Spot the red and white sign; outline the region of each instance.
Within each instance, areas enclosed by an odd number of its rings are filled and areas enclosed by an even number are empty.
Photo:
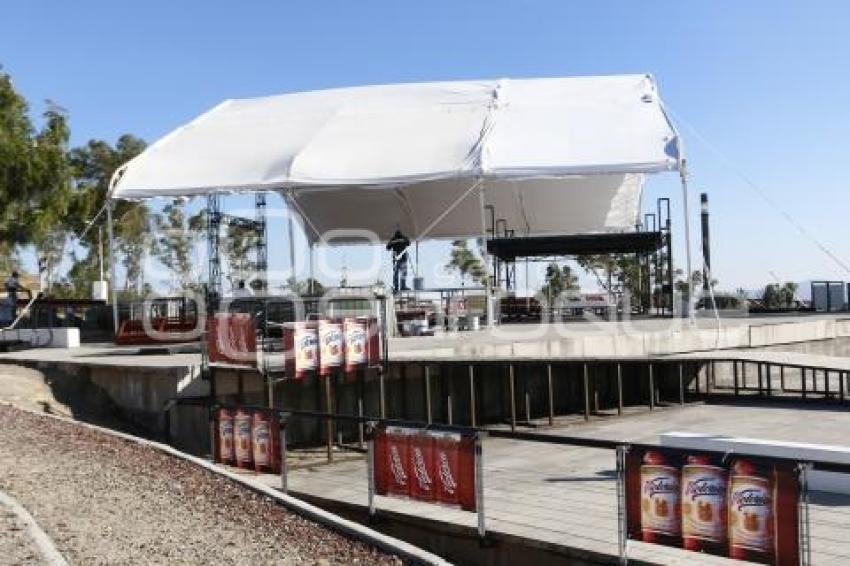
[[[397,427],[376,428],[374,439],[375,488],[378,495],[396,495],[426,502],[435,502],[458,507],[472,512],[476,511],[475,440],[474,436],[448,432],[410,429]]]
[[[325,376],[329,375],[342,366],[345,360],[345,349],[343,327],[341,323],[330,320],[320,320],[318,326],[318,339],[320,348],[319,359],[320,375]]]
[[[346,318],[344,322],[345,350],[345,365],[347,373],[352,373],[359,369],[366,367],[369,361],[368,354],[368,328],[366,320],[362,319]]]
[[[678,547],[740,560],[779,565],[797,565],[800,559],[799,534],[799,507],[800,487],[795,466],[766,458],[725,460],[720,456],[669,448],[653,449],[633,449],[627,454],[625,476],[626,512],[629,537],[644,542]]]
[[[255,323],[251,315],[242,313],[216,313],[215,316],[207,319],[207,349],[210,363],[222,363],[255,367],[257,363],[257,344]]]
[[[217,459],[220,463],[232,464],[235,458],[234,447],[234,421],[232,412],[224,408],[220,408],[217,413],[218,450]]]
[[[235,414],[234,421],[235,457],[237,466],[241,468],[249,468],[253,467],[253,450],[252,431],[253,421],[251,411],[246,409],[238,409]]]
[[[278,473],[280,469],[280,431],[278,422],[274,415],[273,411],[266,411],[256,410],[253,415],[252,426],[252,443],[254,466],[257,472]]]

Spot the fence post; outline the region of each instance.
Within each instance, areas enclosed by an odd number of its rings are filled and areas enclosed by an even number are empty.
[[[552,374],[552,367],[551,363],[547,365],[547,371],[548,393],[549,423],[550,427],[554,425],[554,394]]]
[[[368,501],[368,513],[370,522],[373,521],[376,515],[375,500],[375,472],[374,467],[375,463],[374,436],[373,432],[375,423],[370,421],[367,426],[367,463]]]
[[[681,361],[678,363],[679,383],[679,395],[680,405],[685,405],[685,396],[684,373],[683,364]]]
[[[515,395],[515,381],[514,368],[513,364],[509,364],[509,390],[510,396],[511,432],[515,431],[516,427],[516,418]]]
[[[483,457],[483,439],[484,433],[478,432],[475,438],[475,479],[477,523],[479,537],[483,539],[486,535],[485,513],[484,492]]]
[[[468,369],[469,369],[470,402],[470,414],[471,425],[473,428],[476,427],[476,402],[474,372],[474,368],[472,364],[470,364]]]
[[[649,375],[649,395],[650,393],[649,406],[650,410],[654,410],[655,404],[655,392],[654,375],[653,364],[649,363],[648,367]]]
[[[768,397],[772,396],[772,364],[765,364],[766,372],[766,392]]]
[[[589,380],[589,371],[588,364],[585,362],[583,365],[583,379],[584,401],[584,419],[589,421],[590,413],[590,403]]]
[[[624,565],[628,563],[627,552],[627,513],[625,497],[625,469],[626,447],[621,445],[616,448],[616,463],[617,481],[616,488],[618,512],[618,551],[620,563]]]
[[[616,365],[617,379],[617,392],[618,402],[617,409],[618,415],[622,415],[623,407],[622,377],[622,364],[618,362]]]
[[[733,382],[734,396],[737,398],[739,395],[739,390],[738,367],[738,362],[735,360],[732,361],[733,369]]]
[[[802,399],[805,401],[807,398],[807,392],[806,373],[806,368],[801,366],[800,369],[802,389]]]
[[[432,424],[431,391],[430,380],[430,368],[426,363],[424,367],[425,391],[425,398],[426,410],[427,422],[429,425]]]
[[[280,434],[281,474],[281,489],[283,493],[288,493],[288,476],[287,453],[286,426],[287,416],[281,416],[279,424],[280,428]]]
[[[333,438],[334,420],[329,416],[326,422],[326,437],[327,459],[328,463],[332,463],[334,459],[333,452]],[[325,381],[325,390],[327,415],[333,414],[334,410],[332,400],[332,384],[333,374],[324,377]]]
[[[216,435],[217,437],[216,416],[217,408],[215,404],[211,404],[209,408],[209,412],[208,416],[209,422],[210,444],[210,461],[215,463],[216,459]]]

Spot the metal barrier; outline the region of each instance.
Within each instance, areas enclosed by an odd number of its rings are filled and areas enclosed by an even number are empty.
[[[291,470],[287,464],[287,425],[298,419],[321,421],[346,422],[364,426],[367,445],[367,477],[362,479],[369,485],[368,498],[364,503],[371,517],[379,515],[374,496],[381,493],[376,489],[374,432],[394,427],[414,431],[429,431],[467,435],[476,439],[476,510],[480,512],[478,533],[483,538],[489,535],[484,526],[484,439],[502,439],[525,443],[544,444],[566,448],[583,448],[615,452],[617,517],[618,551],[625,558],[634,538],[634,529],[626,524],[626,506],[630,497],[626,483],[626,458],[631,455],[674,450],[657,444],[572,436],[545,434],[462,426],[435,425],[424,422],[315,411],[279,409],[275,411],[280,427],[280,487],[285,491],[289,489],[287,477]],[[780,457],[767,458],[758,454],[700,449],[688,451],[728,466],[734,461],[746,460],[793,471],[793,479],[799,483],[798,509],[793,516],[798,521],[800,564],[812,564],[811,538],[818,538],[817,529],[822,527],[834,529],[835,525],[849,523],[832,517],[823,518],[825,513],[837,513],[835,511],[819,509],[818,517],[814,522],[810,519],[807,474],[814,472],[826,472],[850,474],[850,465],[827,461]],[[210,422],[211,438],[218,438],[214,410],[223,406],[215,405],[210,407]],[[240,406],[244,410],[269,411],[264,407]],[[829,551],[819,550],[818,556],[829,555]],[[216,455],[216,449],[212,446],[210,453]]]

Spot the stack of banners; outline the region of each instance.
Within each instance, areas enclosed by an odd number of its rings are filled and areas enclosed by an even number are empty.
[[[664,448],[654,449],[631,449],[626,458],[626,498],[628,534],[632,539],[764,564],[787,565],[798,564],[800,559],[798,518],[800,490],[796,466],[763,458],[722,458],[696,452]]]
[[[217,451],[216,458],[218,462],[232,465],[235,460],[234,437],[234,415],[229,409],[221,408],[217,411]]]
[[[388,426],[376,428],[374,439],[374,465],[376,494],[398,496],[426,502],[433,502],[457,507],[472,512],[476,511],[475,458],[475,439],[473,435]]]
[[[257,354],[256,329],[254,320],[251,315],[243,313],[216,313],[215,316],[207,319],[207,345],[209,361],[213,363],[223,363],[255,367],[257,363]]]
[[[373,318],[346,318],[342,320],[326,319],[312,321],[288,323],[284,328],[283,338],[284,344],[286,373],[296,379],[304,379],[315,372],[324,377],[329,376],[343,368],[347,374],[355,374],[358,370],[378,365],[380,358],[380,337],[377,320]]]
[[[216,411],[217,426],[216,453],[216,460],[221,463],[235,465],[244,469],[254,469],[258,472],[269,473],[279,473],[281,468],[280,441],[280,427],[276,412],[271,410],[239,408],[235,410],[221,408]]]

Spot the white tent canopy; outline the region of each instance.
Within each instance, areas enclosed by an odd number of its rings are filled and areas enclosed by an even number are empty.
[[[663,110],[653,79],[647,75],[616,76],[429,83],[345,88],[240,100],[228,100],[156,142],[116,173],[109,195],[113,199],[192,196],[221,192],[272,190],[283,192],[306,219],[311,240],[329,230],[366,229],[385,239],[398,227],[413,239],[467,237],[481,235],[481,195],[519,236],[621,230],[633,227],[638,217],[644,174],[680,168],[679,138]]]

